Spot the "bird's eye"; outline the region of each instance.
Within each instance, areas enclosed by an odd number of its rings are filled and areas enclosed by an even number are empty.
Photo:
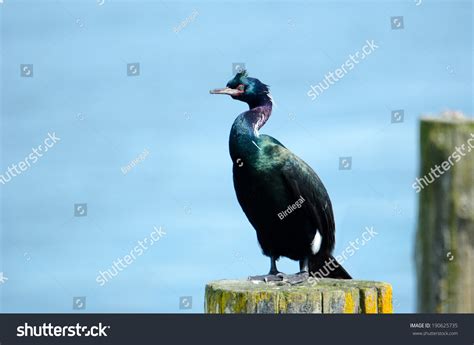
[[[244,87],[245,88],[243,84],[240,84],[237,88],[237,90],[242,91],[244,91]]]

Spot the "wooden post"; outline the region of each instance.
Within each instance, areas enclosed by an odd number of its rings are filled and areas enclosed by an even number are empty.
[[[291,285],[282,282],[270,283],[242,280],[221,280],[208,283],[205,292],[205,313],[212,313],[350,313],[354,314],[363,313],[392,313],[392,288],[389,284],[367,281],[347,280],[322,279],[315,281],[309,281],[296,285]]]
[[[418,308],[419,312],[458,313],[474,313],[474,120],[465,117],[458,113],[447,113],[439,118],[422,118],[420,128],[420,169],[418,177],[413,187],[419,189],[419,207],[418,228],[416,242],[416,260],[418,284]]]

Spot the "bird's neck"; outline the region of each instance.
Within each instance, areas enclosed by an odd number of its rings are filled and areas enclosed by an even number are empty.
[[[246,100],[246,101],[249,106],[250,111],[251,110],[255,108],[262,107],[270,107],[270,111],[273,104],[273,100],[269,92],[267,91],[258,94],[250,99]]]
[[[264,125],[271,115],[272,109],[272,102],[270,97],[265,101],[253,106],[249,104],[249,110],[239,115],[235,120],[232,126],[229,141],[230,153],[233,160],[236,158],[243,158],[243,156],[249,156],[257,153],[259,149],[257,144],[260,128]]]
[[[271,98],[267,98],[253,105],[249,104],[249,110],[241,114],[236,118],[232,127],[232,131],[237,135],[241,135],[255,137],[259,136],[259,131],[270,117],[272,112],[272,103]]]

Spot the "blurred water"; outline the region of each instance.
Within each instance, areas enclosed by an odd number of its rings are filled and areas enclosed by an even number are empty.
[[[262,132],[272,135],[314,167],[326,185],[333,201],[337,227],[336,253],[340,253],[370,225],[380,233],[344,263],[355,278],[392,282],[397,312],[415,312],[415,282],[413,254],[416,219],[416,195],[411,186],[417,173],[417,120],[420,114],[455,108],[472,115],[472,5],[469,1],[311,2],[254,2],[62,1],[5,1],[0,10],[2,14],[1,173],[24,158],[52,132],[62,139],[27,170],[1,187],[1,270],[9,280],[0,287],[2,312],[72,312],[74,296],[86,296],[86,312],[202,312],[204,285],[210,280],[266,273],[269,260],[260,254],[255,234],[238,205],[233,190],[227,140],[232,121],[246,106],[225,97],[209,96],[208,89],[224,86],[232,74],[232,63],[244,62],[251,75],[270,85],[277,107]],[[306,92],[343,63],[368,40],[374,40],[380,47],[313,102]],[[167,233],[102,288],[95,280],[100,271],[107,270],[153,231],[155,225]],[[146,150],[150,153],[126,174],[120,170]],[[391,125],[391,110],[404,109],[404,122]],[[340,156],[352,156],[352,170],[339,171]],[[404,29],[391,30],[390,17],[404,16]],[[286,272],[297,271],[298,263],[282,260],[278,266]],[[87,203],[87,216],[74,217],[74,204]],[[32,64],[33,77],[21,77],[20,64]],[[193,297],[191,309],[180,309],[180,296]],[[127,63],[138,63],[133,71],[127,76]]]

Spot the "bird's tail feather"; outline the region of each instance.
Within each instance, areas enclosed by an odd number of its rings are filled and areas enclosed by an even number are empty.
[[[331,254],[319,254],[310,257],[309,263],[309,267],[310,275],[316,278],[322,278],[345,279],[353,279],[350,275],[337,261]]]

